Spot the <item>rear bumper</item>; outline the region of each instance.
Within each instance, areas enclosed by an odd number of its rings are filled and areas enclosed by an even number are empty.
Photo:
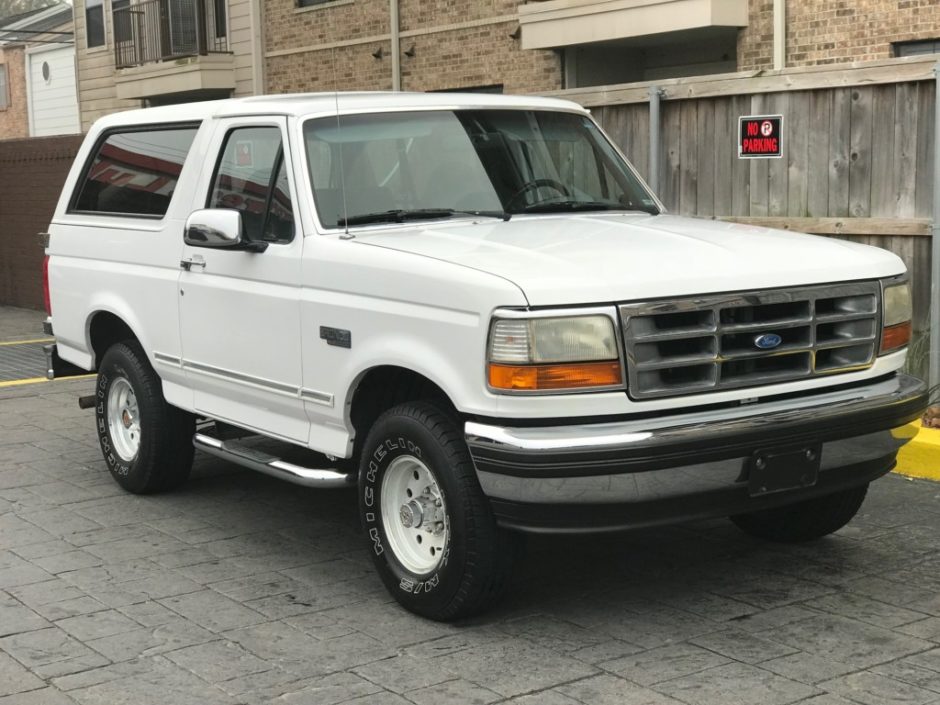
[[[67,377],[85,374],[86,371],[64,360],[59,356],[56,343],[43,345],[46,363],[46,375],[47,379],[52,380],[58,378]],[[47,336],[53,336],[54,334],[51,318],[47,318],[43,323],[43,333]]]
[[[920,380],[899,374],[861,386],[813,396],[689,414],[596,424],[543,427],[515,427],[467,422],[464,433],[484,492],[488,495],[499,523],[507,527],[540,532],[572,532],[626,529],[700,517],[729,515],[788,503],[866,483],[891,470],[898,449],[917,434],[911,422],[920,416],[927,404],[926,386]],[[749,461],[759,452],[770,449],[822,447],[820,472],[811,485],[754,497],[749,488]]]

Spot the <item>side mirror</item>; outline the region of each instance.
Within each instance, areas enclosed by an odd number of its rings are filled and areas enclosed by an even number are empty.
[[[184,230],[184,240],[187,245],[197,247],[264,252],[268,243],[246,240],[241,212],[233,209],[213,208],[196,210],[187,219]]]

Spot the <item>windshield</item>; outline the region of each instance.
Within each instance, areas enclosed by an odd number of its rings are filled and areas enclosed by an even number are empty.
[[[320,221],[327,227],[382,222],[403,222],[410,218],[446,217],[467,213],[509,218],[511,214],[611,210],[657,212],[654,200],[590,119],[582,115],[561,112],[510,110],[463,110],[455,111],[423,111],[354,115],[309,120],[304,126],[305,146]]]

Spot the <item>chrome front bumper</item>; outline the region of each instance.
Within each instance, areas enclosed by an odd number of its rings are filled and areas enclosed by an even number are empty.
[[[488,495],[499,520],[505,525],[535,531],[574,531],[623,528],[661,523],[699,516],[731,514],[794,501],[870,481],[892,469],[897,450],[917,434],[911,422],[920,416],[927,404],[926,387],[919,379],[899,374],[867,384],[826,393],[685,414],[594,424],[541,427],[522,427],[466,422],[465,435],[483,491]],[[755,499],[748,494],[748,465],[754,454],[771,448],[821,446],[823,459],[814,485]]]

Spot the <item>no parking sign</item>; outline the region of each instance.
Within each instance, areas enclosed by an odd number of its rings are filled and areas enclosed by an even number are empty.
[[[771,115],[769,116],[740,116],[739,121],[739,158],[777,158],[782,156],[783,146],[783,137],[782,133],[783,115]]]

